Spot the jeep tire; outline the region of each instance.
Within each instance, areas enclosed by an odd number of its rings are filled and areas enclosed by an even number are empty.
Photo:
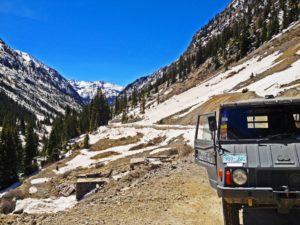
[[[222,200],[223,206],[224,224],[225,225],[240,225],[239,222],[239,205],[237,204],[233,204],[227,203],[223,198]]]

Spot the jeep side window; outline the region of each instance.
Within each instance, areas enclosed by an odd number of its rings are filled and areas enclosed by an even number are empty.
[[[212,140],[212,137],[211,132],[209,128],[208,120],[207,116],[201,116],[200,118],[198,130],[198,135],[197,139],[206,140]]]

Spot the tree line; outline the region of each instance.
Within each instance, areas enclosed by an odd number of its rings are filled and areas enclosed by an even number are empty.
[[[25,144],[23,145],[21,141],[20,137],[23,132],[22,126],[19,120],[15,121],[11,119],[5,119],[3,123],[1,132],[0,133],[0,189],[8,186],[18,181],[20,176],[27,176],[34,172],[37,168],[37,164],[35,158],[38,154],[38,150],[39,140],[38,135],[34,132],[35,126],[32,121],[27,124],[24,134],[25,139],[24,140]]]
[[[59,117],[52,121],[51,125],[52,127],[50,134],[46,136],[37,135],[42,132],[40,132],[39,126],[41,126],[40,122],[30,117],[25,119],[22,117],[16,116],[7,112],[3,121],[0,125],[0,190],[18,181],[21,177],[25,177],[30,175],[34,172],[38,170],[37,159],[38,156],[45,158],[47,163],[51,163],[59,160],[61,155],[67,148],[67,144],[69,140],[87,132],[94,131],[98,126],[107,125],[111,117],[111,111],[107,100],[104,94],[100,90],[91,103],[83,107],[82,112],[77,112],[69,107],[66,108],[64,116]],[[88,140],[85,140],[85,144],[88,145]],[[50,123],[51,119],[45,119]]]
[[[43,143],[44,141],[43,155],[47,157],[48,162],[54,162],[59,160],[61,151],[66,149],[68,141],[82,134],[95,130],[97,127],[107,125],[112,116],[109,104],[107,99],[103,93],[100,90],[89,105],[84,106],[81,112],[79,113],[67,107],[64,117],[56,119],[53,123],[52,130],[48,138],[44,138]]]

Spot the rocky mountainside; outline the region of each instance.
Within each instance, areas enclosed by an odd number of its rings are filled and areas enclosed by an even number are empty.
[[[97,81],[91,82],[85,81],[69,80],[69,82],[82,98],[85,103],[89,103],[99,90],[101,90],[106,96],[109,102],[112,103],[114,100],[119,94],[123,89],[124,88],[118,85],[102,81]]]
[[[83,103],[81,98],[65,78],[60,75],[57,71],[47,66],[25,53],[11,48],[0,39],[0,91],[19,104],[39,116],[56,115],[64,113],[64,109],[68,106],[79,111]]]
[[[163,84],[168,87],[176,83],[181,82],[189,78],[193,73],[199,73],[199,79],[205,79],[207,76],[221,67],[227,67],[241,59],[251,52],[270,40],[277,34],[288,27],[291,23],[299,20],[299,11],[300,13],[299,1],[295,0],[272,0],[268,1],[262,0],[233,0],[222,12],[217,15],[194,35],[190,44],[187,49],[180,58],[169,65],[162,68],[150,75],[139,79],[130,84],[125,88],[123,93],[129,95],[133,93],[135,88],[140,93],[150,92],[156,89]]]
[[[293,64],[298,60],[299,36],[299,25],[300,5],[298,0],[232,0],[227,7],[194,35],[189,46],[179,59],[155,72],[149,76],[143,77],[128,85],[120,95],[116,103],[116,114],[126,122],[146,119],[150,123],[160,121],[163,117],[178,113],[181,111],[186,112],[207,100],[214,95],[229,92],[234,92],[251,89],[249,85],[254,82],[258,85],[267,76],[285,71],[284,77],[289,79],[276,78],[276,83],[270,81],[262,84],[261,88],[266,90],[256,94],[260,96],[271,93],[277,95],[284,91],[283,88],[294,87],[298,78],[298,74],[288,70],[299,66]],[[186,93],[184,100],[179,107],[179,95]],[[274,93],[268,88],[268,84],[278,88]],[[239,75],[243,76],[240,81],[236,79]],[[221,88],[217,89],[216,84],[220,84]],[[261,63],[261,67],[255,66]],[[215,80],[213,84],[210,79]],[[265,58],[264,64],[261,62]],[[226,84],[221,84],[227,80]],[[190,100],[190,104],[186,104]]]

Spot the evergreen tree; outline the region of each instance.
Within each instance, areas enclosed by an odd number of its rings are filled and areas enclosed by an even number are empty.
[[[79,135],[78,129],[77,118],[77,113],[68,106],[66,109],[65,114],[63,125],[63,134],[64,136],[62,138],[63,142],[65,142],[72,138],[74,138]]]
[[[29,175],[36,170],[37,170],[37,166],[34,161],[34,158],[37,156],[38,152],[38,136],[35,134],[32,123],[27,125],[25,141],[26,142],[24,150],[24,173],[25,175]]]
[[[197,65],[194,65],[198,68],[203,62],[203,54],[201,45],[198,49],[197,53],[196,54],[196,60],[195,64]]]
[[[289,15],[289,21],[290,23],[294,21],[297,21],[299,18],[299,0],[289,0],[289,6],[290,10]]]
[[[244,18],[243,26],[242,35],[241,33],[240,42],[240,58],[244,57],[247,54],[251,47],[251,42],[249,28],[245,21],[245,19]]]
[[[156,81],[154,87],[155,85],[155,88],[154,93],[158,93],[159,89],[159,86],[158,81]]]
[[[47,146],[48,140],[46,136],[44,135],[43,134],[42,141],[41,142],[43,147],[40,155],[46,157],[47,155]]]
[[[6,180],[5,166],[6,156],[4,148],[2,138],[3,140],[3,132],[0,132],[0,163],[1,161],[0,166],[0,190],[7,186],[6,181],[5,178]]]
[[[121,118],[122,123],[127,123],[128,121],[128,117],[126,111],[123,111],[122,116],[122,120]]]
[[[84,139],[83,146],[84,149],[88,149],[90,147],[89,142],[89,136],[90,135],[86,134]]]
[[[89,106],[84,106],[82,111],[79,116],[79,121],[78,123],[79,129],[81,133],[85,133],[89,131],[90,118],[89,114],[90,110],[90,106],[88,105]]]
[[[122,109],[127,111],[128,101],[127,94],[126,91],[123,97],[123,102]]]
[[[265,43],[263,42],[267,41],[267,29],[265,23],[264,23],[262,28],[261,37],[261,43]]]
[[[48,161],[53,162],[58,161],[59,159],[60,151],[62,144],[62,132],[61,134],[62,126],[62,121],[63,120],[59,119],[54,122],[51,133],[50,133],[47,145],[47,155]]]
[[[183,78],[184,74],[184,60],[182,56],[181,56],[179,60],[179,70],[178,68],[179,72],[179,80],[181,80]]]
[[[132,94],[132,107],[134,108],[137,104],[137,91],[135,87]]]
[[[1,162],[0,171],[0,189],[1,189],[14,183],[14,182],[18,181],[18,177],[17,156],[17,151],[18,151],[15,138],[19,139],[15,135],[17,131],[15,124],[7,121],[5,121],[3,127],[1,134],[0,141],[1,139],[0,146],[0,158]]]
[[[141,104],[141,108],[140,111],[142,115],[143,113],[144,115],[145,111],[146,100],[144,96],[142,98]]]
[[[24,150],[20,139],[18,130],[17,129],[13,129],[13,137],[15,144],[14,144],[16,149],[17,157],[17,162],[16,160],[17,164],[16,162],[17,166],[17,169],[18,173],[22,173],[24,171],[23,164]]]
[[[20,121],[20,130],[23,136],[24,135],[25,135],[26,128],[24,118],[22,117]]]
[[[111,113],[110,112],[110,108],[107,100],[104,94],[100,91],[98,93],[92,101],[90,105],[90,111],[88,116],[90,116],[90,120],[89,129],[91,131],[100,126],[102,126],[107,125],[110,118]]]
[[[20,121],[22,117],[26,123],[27,122],[33,120],[35,121],[36,120],[36,116],[31,112],[29,111],[24,107],[20,105],[10,98],[3,92],[0,89],[0,106],[3,106],[1,107],[0,108],[0,125],[2,125],[7,117],[8,116],[15,121],[19,119]],[[1,78],[0,81],[1,83]]]
[[[119,114],[121,109],[120,106],[119,97],[117,97],[115,101],[114,111],[114,115],[118,115]]]

